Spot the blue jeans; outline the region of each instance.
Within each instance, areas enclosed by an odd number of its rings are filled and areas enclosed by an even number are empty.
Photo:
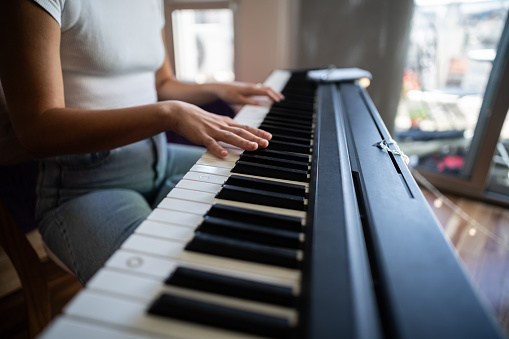
[[[41,160],[37,191],[36,218],[42,238],[51,251],[77,276],[84,285],[148,215],[204,153],[205,149],[189,145],[167,144],[163,133],[152,138],[106,152],[63,156]]]

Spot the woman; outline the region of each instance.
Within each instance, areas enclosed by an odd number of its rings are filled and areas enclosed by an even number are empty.
[[[41,234],[46,244],[84,284],[147,216],[157,203],[202,154],[204,150],[187,146],[167,145],[163,132],[172,130],[196,144],[203,145],[220,158],[228,153],[217,141],[221,141],[249,150],[267,146],[271,135],[258,129],[239,125],[229,118],[208,113],[195,106],[218,99],[237,104],[257,104],[249,97],[262,94],[277,102],[283,97],[272,89],[248,84],[188,84],[179,82],[173,77],[164,45],[164,13],[163,0],[21,0],[1,2],[1,41],[2,47],[0,73],[12,123],[22,145],[34,156],[41,158],[36,216]]]

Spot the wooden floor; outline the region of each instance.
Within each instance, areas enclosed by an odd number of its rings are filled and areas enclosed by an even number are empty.
[[[446,196],[453,205],[442,204],[440,208],[435,206],[436,196],[428,191],[423,191],[430,205],[458,252],[473,280],[492,308],[509,337],[509,248],[499,243],[500,239],[509,243],[509,210],[503,208],[453,196]],[[4,252],[0,248],[0,320],[0,338],[7,339],[21,339],[28,338],[27,321],[20,285],[15,272]],[[66,273],[49,261],[46,266],[50,280],[53,306],[52,310],[54,315],[60,313],[62,308],[81,287],[78,281],[72,276]],[[42,257],[44,255],[38,235],[34,233],[28,236]],[[479,225],[474,234],[472,230],[473,220],[478,221]],[[462,211],[474,219],[466,220],[460,216]],[[483,232],[484,228],[493,234]]]
[[[436,195],[424,190],[423,192],[431,207],[462,260],[474,283],[478,286],[481,293],[485,298],[497,317],[509,338],[509,213],[508,209],[454,196],[446,195],[446,199],[454,205],[448,207],[444,202],[437,201]]]

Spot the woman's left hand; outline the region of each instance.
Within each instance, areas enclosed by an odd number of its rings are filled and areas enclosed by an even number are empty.
[[[231,104],[239,104],[243,105],[247,104],[252,105],[260,105],[259,101],[253,99],[254,96],[265,96],[273,101],[278,102],[284,99],[284,96],[280,93],[269,87],[264,86],[260,84],[256,84],[237,82],[226,84],[213,83],[215,84],[209,84],[211,92],[214,92],[217,97]]]

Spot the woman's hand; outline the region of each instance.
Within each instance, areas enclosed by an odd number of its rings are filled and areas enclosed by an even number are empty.
[[[193,143],[207,147],[212,153],[219,157],[224,157],[228,154],[227,150],[218,143],[220,141],[251,151],[255,150],[259,147],[264,148],[268,146],[268,141],[272,137],[270,133],[245,125],[238,124],[231,118],[207,112],[194,105],[179,101],[171,101],[170,112],[170,129],[185,137]]]
[[[209,87],[208,90],[214,93],[219,98],[231,104],[241,104],[258,105],[259,101],[253,100],[252,96],[267,96],[270,100],[278,102],[285,98],[282,94],[269,87],[263,86],[260,84],[254,84],[238,82],[233,82],[235,83],[223,84],[216,83],[204,85]]]

